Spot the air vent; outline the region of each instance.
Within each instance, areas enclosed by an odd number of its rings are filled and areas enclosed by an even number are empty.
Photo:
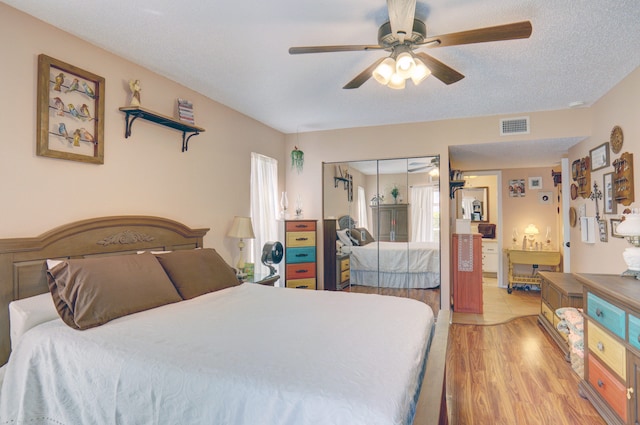
[[[500,135],[526,134],[530,134],[529,123],[529,117],[517,117],[519,118],[503,119],[500,120]]]

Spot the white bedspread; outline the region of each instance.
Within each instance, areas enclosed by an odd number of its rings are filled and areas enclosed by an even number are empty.
[[[362,246],[351,246],[350,268],[351,272],[351,284],[374,286],[380,286],[396,288],[432,288],[440,285],[440,251],[438,243],[424,242],[411,242],[407,243],[382,241],[377,243],[372,243]]]
[[[65,425],[92,424],[292,424],[343,424],[348,425],[403,424],[411,420],[413,403],[433,321],[432,310],[423,303],[395,297],[275,288],[246,283],[239,286],[115,320],[100,327],[84,331],[72,330],[60,320],[43,323],[25,333],[10,358],[0,399],[0,423],[35,423]]]

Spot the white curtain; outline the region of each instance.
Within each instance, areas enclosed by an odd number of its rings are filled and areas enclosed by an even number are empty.
[[[412,186],[410,190],[411,239],[410,240],[414,242],[437,242],[439,239],[439,194],[436,186]]]
[[[367,206],[365,190],[362,186],[358,186],[358,195],[357,202],[358,210],[357,223],[358,227],[363,227],[370,230],[368,226],[367,210]]]
[[[248,257],[255,265],[255,273],[267,274],[268,270],[261,262],[262,248],[267,241],[278,241],[278,165],[277,160],[257,153],[251,153],[251,180],[250,191],[251,209],[250,213],[255,235]]]

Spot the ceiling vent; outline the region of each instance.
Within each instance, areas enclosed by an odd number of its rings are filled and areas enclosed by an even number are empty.
[[[501,119],[500,122],[500,135],[502,136],[506,135],[523,134],[530,134],[529,117],[517,117],[519,118]]]

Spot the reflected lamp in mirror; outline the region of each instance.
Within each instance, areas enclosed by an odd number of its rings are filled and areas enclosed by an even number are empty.
[[[244,243],[244,239],[253,239],[255,237],[250,217],[245,217],[235,216],[233,220],[231,228],[226,236],[239,239],[238,248],[239,246],[239,258],[236,266],[237,270],[237,276],[241,278],[246,277],[244,270],[245,266],[244,252],[243,251],[245,245]]]
[[[633,276],[637,279],[640,279],[640,214],[636,208],[629,214],[623,215],[624,219],[616,228],[616,232],[624,237],[632,246],[625,249],[623,253],[623,258],[628,268],[625,272],[622,273],[622,276]]]
[[[535,240],[536,235],[538,235],[539,231],[537,227],[533,224],[529,224],[525,229],[524,232],[529,242],[529,249],[533,249],[533,245]]]

